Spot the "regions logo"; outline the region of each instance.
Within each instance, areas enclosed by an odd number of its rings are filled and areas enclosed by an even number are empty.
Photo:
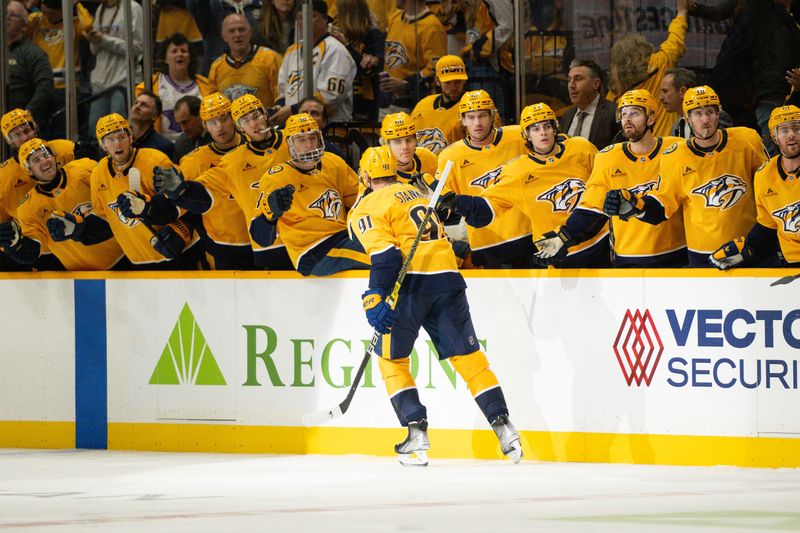
[[[416,133],[417,141],[419,146],[426,148],[437,154],[443,150],[447,145],[447,141],[442,131],[437,128],[427,128],[421,130]]]
[[[166,344],[150,379],[149,384],[158,385],[227,385],[225,380],[201,330],[189,306],[185,304]]]
[[[553,212],[571,212],[579,201],[585,189],[585,184],[582,180],[575,178],[569,178],[548,190],[537,197],[538,200],[551,202]]]
[[[706,203],[706,207],[717,207],[725,210],[737,204],[747,191],[747,184],[740,178],[731,174],[726,174],[711,180],[705,184],[692,190],[692,193],[703,196]]]
[[[499,167],[484,174],[470,182],[470,185],[486,189],[499,181],[498,179],[502,169],[502,167]]]
[[[794,233],[800,232],[800,202],[798,202],[785,206],[778,210],[771,212],[772,216],[776,218],[782,222],[784,231]]]
[[[385,43],[385,65],[387,70],[394,69],[409,64],[409,55],[404,45],[398,41],[387,41]]]
[[[342,212],[342,203],[338,192],[332,189],[328,189],[319,197],[309,205],[309,208],[314,209],[319,209],[323,214],[323,218],[331,220],[339,220]]]
[[[633,313],[628,308],[613,345],[616,357],[626,382],[630,387],[634,381],[638,387],[644,382],[646,386],[650,385],[654,374],[664,349],[663,345],[648,308],[643,313],[638,309]]]

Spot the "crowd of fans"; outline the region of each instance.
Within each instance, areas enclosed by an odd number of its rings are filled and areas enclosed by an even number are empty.
[[[56,117],[65,88],[62,8],[60,0],[9,1],[5,6],[10,61],[7,110],[2,119],[2,134],[13,154],[0,168],[0,268],[7,270],[50,269],[296,269],[304,274],[324,275],[350,268],[367,268],[370,260],[348,232],[347,213],[366,191],[357,174],[360,146],[323,141],[327,123],[380,124],[380,143],[388,145],[397,163],[397,176],[429,196],[447,161],[455,166],[437,211],[463,268],[605,267],[614,266],[776,266],[800,262],[794,248],[800,240],[800,193],[761,187],[754,175],[794,184],[800,147],[795,87],[800,87],[800,31],[787,0],[739,0],[730,13],[679,0],[665,40],[656,46],[640,35],[629,35],[615,42],[607,72],[590,58],[575,58],[564,72],[571,105],[560,107],[535,102],[513,117],[513,13],[510,0],[467,2],[408,0],[312,0],[313,88],[305,87],[299,4],[292,1],[156,0],[157,71],[146,91],[139,62],[132,107],[127,107],[128,53],[142,59],[142,5],[131,1],[133,49],[128,51],[122,0],[74,4],[81,141],[67,141]],[[695,72],[681,67],[689,14],[711,18],[735,16],[734,30],[720,51],[721,62],[738,53],[754,84],[749,97],[750,122],[740,104],[725,112],[728,87],[702,85]],[[784,202],[769,213],[760,192]]]

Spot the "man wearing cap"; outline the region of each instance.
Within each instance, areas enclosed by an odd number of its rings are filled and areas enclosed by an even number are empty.
[[[357,67],[349,51],[340,41],[328,33],[329,16],[327,3],[323,0],[313,0],[312,37],[314,43],[313,58],[313,68],[314,94],[326,107],[329,122],[346,122],[352,120],[353,98],[353,84],[357,71]],[[305,96],[305,77],[303,71],[303,48],[298,36],[298,42],[289,47],[280,68],[278,79],[278,111],[269,119],[272,125],[282,125],[290,115],[298,112],[299,103]],[[298,23],[303,15],[298,12]]]
[[[437,154],[450,144],[464,138],[464,134],[459,115],[458,104],[465,91],[466,82],[468,78],[464,62],[460,57],[453,55],[447,55],[437,60],[435,84],[441,88],[441,93],[428,96],[419,101],[410,114],[416,125],[417,139],[420,147],[426,148]]]
[[[280,54],[267,47],[251,43],[252,29],[248,20],[243,14],[233,13],[226,16],[222,23],[222,37],[228,47],[227,51],[213,62],[210,68],[208,78],[212,85],[232,101],[245,94],[255,95],[266,107],[272,106],[276,100],[278,73],[281,63]]]

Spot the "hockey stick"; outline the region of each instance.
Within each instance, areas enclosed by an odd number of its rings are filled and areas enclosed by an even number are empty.
[[[775,286],[788,284],[799,278],[800,278],[800,274],[795,274],[797,275],[791,275],[783,277],[771,283],[770,286]]]
[[[399,292],[412,259],[432,217],[441,192],[453,166],[452,160],[447,162],[422,220],[412,244],[399,272],[392,291],[386,301],[393,310],[398,298]],[[335,407],[307,414],[302,417],[302,423],[306,426],[315,426],[329,422],[341,416],[347,411],[362,377],[371,355],[373,354],[381,335],[374,330],[371,342],[364,355],[347,395],[344,400]]]

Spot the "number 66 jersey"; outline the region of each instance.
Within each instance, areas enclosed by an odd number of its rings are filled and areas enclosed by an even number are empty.
[[[414,186],[397,182],[363,196],[356,205],[349,219],[350,237],[358,240],[371,257],[370,287],[383,287],[391,289],[403,261],[408,254],[425,215],[429,200]],[[435,212],[431,218],[410,264],[400,293],[447,291],[467,287],[458,269],[455,255]]]

